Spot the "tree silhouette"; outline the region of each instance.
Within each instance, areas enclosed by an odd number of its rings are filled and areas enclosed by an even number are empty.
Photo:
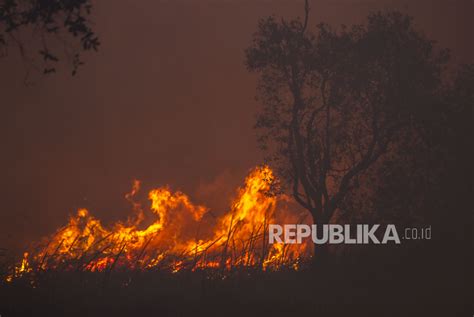
[[[56,71],[55,64],[60,60],[58,47],[51,48],[51,42],[55,40],[63,45],[64,50],[72,65],[72,75],[76,74],[78,67],[83,64],[80,58],[80,51],[97,50],[100,43],[87,18],[90,14],[92,6],[90,0],[0,0],[0,51],[2,56],[7,55],[9,47],[13,45],[18,48],[23,59],[31,65],[39,67],[32,57],[30,52],[35,50],[39,46],[38,52],[43,64],[43,74],[51,73]],[[21,35],[30,31],[32,36],[27,40],[22,40]],[[73,41],[69,41],[72,36]]]
[[[356,25],[350,28],[343,26],[337,31],[325,24],[319,24],[314,33],[307,30],[309,9],[306,4],[305,20],[281,20],[271,17],[261,20],[251,46],[246,51],[246,65],[249,70],[259,74],[258,97],[263,106],[258,116],[256,126],[260,145],[267,154],[267,159],[285,181],[296,201],[310,212],[316,225],[329,223],[346,198],[357,188],[368,188],[377,181],[367,176],[375,164],[383,159],[393,158],[395,153],[403,151],[404,141],[408,139],[413,142],[422,141],[422,120],[439,99],[442,69],[448,60],[448,52],[444,50],[435,50],[434,43],[415,29],[411,18],[398,12],[374,13],[369,15],[365,25]],[[327,252],[326,247],[318,246],[320,257],[324,257]]]

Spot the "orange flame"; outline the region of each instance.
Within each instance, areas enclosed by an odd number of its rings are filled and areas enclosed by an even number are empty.
[[[268,244],[267,230],[269,224],[286,222],[295,223],[301,219],[301,214],[288,208],[289,198],[283,195],[268,195],[271,185],[275,181],[272,170],[266,166],[254,168],[247,177],[244,186],[239,189],[229,211],[217,219],[213,219],[207,207],[193,204],[188,196],[181,192],[173,192],[167,187],[152,189],[147,196],[151,202],[150,211],[155,221],[144,227],[145,217],[142,205],[132,200],[140,188],[140,181],[134,181],[132,191],[124,196],[132,204],[135,217],[124,223],[120,222],[107,229],[85,209],[79,209],[76,215],[70,217],[69,223],[50,237],[43,239],[41,248],[30,256],[26,252],[22,261],[7,279],[11,280],[34,268],[42,270],[53,269],[99,271],[118,269],[164,269],[174,273],[187,268],[192,270],[203,269],[230,269],[236,267],[256,267],[266,270],[275,270],[285,266],[296,270],[301,260],[311,255],[312,249],[309,244],[292,245]]]

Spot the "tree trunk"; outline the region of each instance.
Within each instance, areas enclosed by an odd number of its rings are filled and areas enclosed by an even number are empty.
[[[314,248],[314,255],[312,261],[312,263],[313,267],[318,268],[324,266],[326,266],[330,260],[329,246],[326,242],[325,244],[313,244]]]
[[[313,248],[314,254],[312,263],[314,267],[319,267],[328,265],[331,260],[331,255],[329,249],[329,241],[326,241],[326,243],[320,244],[313,244],[314,250]],[[318,231],[322,230],[322,227],[330,224],[333,212],[333,211],[327,212],[318,216],[319,220],[314,222],[318,226]],[[313,214],[313,219],[315,218]]]

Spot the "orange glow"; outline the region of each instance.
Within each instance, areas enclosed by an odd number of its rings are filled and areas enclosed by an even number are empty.
[[[134,215],[125,222],[117,222],[108,229],[85,209],[79,209],[76,215],[71,216],[67,225],[61,228],[54,234],[40,241],[38,251],[25,254],[22,261],[15,269],[15,273],[8,277],[11,280],[32,269],[43,270],[84,270],[93,272],[114,269],[161,269],[175,273],[185,269],[195,270],[204,269],[220,269],[227,270],[240,267],[255,267],[264,270],[276,270],[282,267],[298,269],[300,261],[311,256],[312,248],[308,243],[297,245],[268,244],[268,225],[272,223],[296,223],[301,221],[303,214],[289,209],[289,198],[283,195],[269,195],[271,183],[275,181],[273,173],[268,166],[254,168],[247,177],[244,186],[238,189],[229,211],[216,219],[207,207],[194,204],[187,195],[179,191],[173,192],[167,186],[150,190],[147,196],[151,203],[149,209],[142,208],[141,204],[133,200],[140,188],[140,181],[134,181],[131,192],[124,196],[132,204]],[[146,224],[146,217],[153,219]]]

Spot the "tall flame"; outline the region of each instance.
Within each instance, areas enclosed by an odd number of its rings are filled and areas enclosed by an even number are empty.
[[[134,181],[132,191],[124,197],[132,203],[134,215],[125,222],[118,222],[108,229],[85,209],[79,209],[76,215],[70,217],[68,224],[49,237],[43,239],[37,252],[25,253],[21,262],[7,280],[20,276],[34,268],[44,270],[50,269],[100,271],[111,269],[161,269],[176,272],[186,268],[191,270],[220,268],[226,270],[236,267],[258,267],[264,270],[276,270],[283,266],[297,269],[301,260],[311,255],[312,248],[307,244],[294,245],[268,244],[267,230],[269,224],[286,222],[295,223],[301,219],[301,214],[290,210],[288,206],[289,198],[284,195],[270,195],[269,191],[274,178],[272,170],[267,166],[254,168],[247,177],[244,186],[239,188],[228,212],[214,220],[207,207],[193,204],[187,195],[179,191],[173,192],[167,187],[152,189],[148,194],[153,222],[144,227],[145,217],[142,205],[133,200],[140,188],[140,181]]]

